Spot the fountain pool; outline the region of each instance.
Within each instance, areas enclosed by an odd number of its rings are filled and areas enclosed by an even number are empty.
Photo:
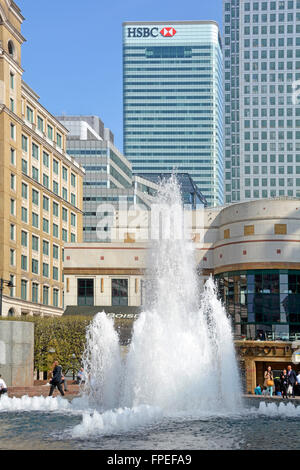
[[[88,379],[80,397],[70,401],[60,398],[24,397],[20,399],[3,396],[0,400],[0,449],[18,448],[35,449],[206,449],[297,449],[300,437],[299,419],[300,409],[291,404],[260,403],[259,408],[247,406],[243,401],[230,321],[223,306],[219,300],[213,280],[208,279],[201,294],[195,259],[195,244],[179,234],[184,219],[180,191],[176,178],[172,178],[161,185],[157,199],[162,209],[162,220],[166,220],[171,212],[169,239],[163,236],[151,244],[147,274],[148,280],[144,310],[134,324],[132,339],[127,356],[121,354],[118,336],[113,325],[113,320],[101,312],[96,315],[87,330],[87,339],[83,362]]]

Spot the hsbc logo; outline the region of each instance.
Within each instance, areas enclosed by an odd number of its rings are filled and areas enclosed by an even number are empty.
[[[159,28],[155,27],[151,28],[143,27],[134,28],[136,27],[128,27],[127,30],[127,36],[128,38],[135,37],[133,38],[144,37],[142,38],[153,37],[151,38],[158,37],[160,33],[163,37],[173,37],[176,33],[176,32],[175,28],[171,27],[166,27],[162,28],[159,32]]]
[[[176,32],[175,28],[171,27],[165,27],[161,29],[160,34],[165,37],[173,37],[176,33]]]

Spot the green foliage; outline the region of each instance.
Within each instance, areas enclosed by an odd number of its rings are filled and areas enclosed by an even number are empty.
[[[49,318],[35,317],[2,317],[1,320],[24,321],[32,321],[34,324],[34,368],[43,371],[50,370],[54,360],[57,359],[61,365],[65,374],[68,370],[77,369],[80,367],[82,355],[84,350],[86,338],[86,328],[93,317],[83,316],[67,316],[65,317],[53,317]],[[56,352],[49,352],[54,349]]]

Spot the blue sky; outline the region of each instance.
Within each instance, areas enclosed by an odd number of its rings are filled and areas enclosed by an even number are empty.
[[[222,0],[53,0],[49,1],[37,0],[16,0],[25,19],[21,30],[27,41],[23,46],[22,57],[22,65],[25,70],[23,78],[41,97],[41,103],[53,114],[91,114],[100,116],[106,126],[114,132],[116,144],[122,151],[122,21],[216,20],[221,28],[222,16]]]

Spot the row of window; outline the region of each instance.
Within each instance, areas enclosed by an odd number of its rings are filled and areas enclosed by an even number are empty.
[[[32,282],[31,301],[35,303],[39,303],[39,291],[40,287],[38,283]],[[28,297],[29,292],[28,291],[29,281],[22,279],[21,282],[21,300],[29,300]],[[42,286],[42,305],[49,305],[49,301],[50,287],[46,286]],[[55,308],[59,306],[59,289],[53,287],[52,294],[52,304]],[[13,292],[13,288],[11,288],[11,296],[14,296]],[[10,276],[13,277],[15,276]]]
[[[39,161],[40,149],[38,145],[32,142],[32,157]],[[22,148],[23,152],[28,153],[28,137],[22,134]],[[43,165],[47,168],[49,168],[50,162],[50,156],[47,152],[43,151]],[[53,174],[59,175],[59,162],[53,157],[52,166]],[[68,169],[62,164],[62,177],[64,181],[68,182]],[[71,172],[71,185],[76,188],[76,175]]]
[[[29,256],[21,254],[21,269],[25,271],[28,271],[29,266],[28,265],[28,257]],[[39,260],[32,258],[31,272],[38,275],[39,273]],[[43,277],[49,278],[49,264],[44,262],[42,264],[42,273]],[[52,276],[53,280],[59,281],[59,268],[55,266],[52,266]],[[11,262],[13,259],[13,254],[12,252],[15,250],[9,250],[11,251]],[[10,263],[13,267],[16,263]]]
[[[38,213],[32,212],[32,218],[31,222],[33,227],[39,229],[40,227],[40,218]],[[21,219],[23,223],[28,223],[28,209],[22,206],[21,211]],[[42,230],[46,233],[50,234],[50,225],[49,220],[43,217],[43,221]],[[56,223],[52,223],[52,234],[54,238],[59,238],[59,227]],[[68,230],[62,227],[62,233],[61,237],[64,242],[68,242]],[[70,237],[70,242],[76,242],[76,234],[71,232]],[[12,207],[15,209],[15,203]]]
[[[43,132],[44,133],[47,129],[47,137],[52,141],[54,141],[54,128],[49,124],[47,124],[47,128],[46,130],[45,127],[45,122],[43,118],[37,114],[36,121],[35,123],[35,112],[31,107],[27,105],[26,108],[26,120],[32,124],[36,124],[39,131]],[[63,137],[60,133],[56,132],[56,143],[59,148],[62,148],[63,141]]]
[[[40,178],[39,169],[34,166],[32,166],[32,177],[36,182],[40,183]],[[56,180],[52,180],[52,191],[58,196],[60,196],[60,188],[59,184]],[[51,190],[49,182],[49,177],[47,174],[43,173],[43,178],[42,183],[44,187],[50,190]],[[28,175],[28,170],[27,161],[23,159],[22,160],[22,172],[27,175]],[[62,187],[62,191],[61,196],[65,201],[68,201],[68,189],[64,187]],[[70,201],[72,205],[76,206],[76,195],[73,193],[71,193],[71,199]]]
[[[31,244],[32,248],[32,252],[33,251],[39,252],[40,238],[37,236],[32,234],[31,238],[32,242]],[[21,246],[27,248],[29,244],[29,233],[23,230],[21,232]],[[42,249],[43,255],[49,256],[49,252],[50,242],[46,240],[42,240]],[[52,246],[52,253],[53,259],[59,259],[59,246],[54,244]],[[64,260],[64,249],[62,249],[62,260]]]
[[[39,207],[40,197],[40,192],[33,188],[32,191],[32,203]],[[28,200],[28,185],[22,181],[22,198]],[[49,205],[50,201],[49,197],[43,195],[43,210],[49,212]],[[54,201],[52,203],[53,212],[52,210],[53,216],[59,217],[59,204]],[[64,207],[62,207],[62,217],[63,221],[68,222],[68,210]],[[71,219],[70,221],[72,226],[76,227],[76,215],[71,211]],[[11,181],[11,189],[14,189],[15,181],[15,177]],[[14,174],[10,176],[15,176]]]

